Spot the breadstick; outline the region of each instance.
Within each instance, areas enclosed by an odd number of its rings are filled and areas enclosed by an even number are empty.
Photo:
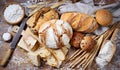
[[[72,58],[77,54],[79,54],[77,53],[81,50],[79,49],[73,53],[68,60],[74,59]]]
[[[78,68],[82,65],[87,63],[89,60],[90,55],[91,56],[95,49],[95,47],[90,53],[86,53],[89,55],[84,59],[86,60],[84,60],[80,63],[78,64]]]
[[[115,38],[119,30],[120,29],[116,28],[113,33],[111,37],[111,41],[114,41]]]
[[[87,53],[85,52],[84,51],[82,55],[80,55],[80,57],[75,59],[70,65],[70,67],[73,65],[81,58]]]
[[[74,60],[77,56],[83,52],[83,50],[80,50],[77,54],[73,56],[74,57],[69,60]]]
[[[78,59],[79,59],[74,65],[78,65],[76,64],[81,63],[87,59],[87,57],[91,54],[87,53],[82,57],[80,58],[79,56]],[[82,62],[80,61],[83,60]],[[73,66],[73,67],[74,67],[75,66]]]

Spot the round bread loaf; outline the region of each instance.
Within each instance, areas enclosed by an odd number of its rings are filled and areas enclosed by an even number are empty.
[[[63,13],[61,17],[61,19],[68,22],[72,27],[74,31],[77,31],[85,33],[90,33],[94,31],[98,28],[98,25],[95,19],[91,16],[86,14],[74,12],[69,12],[67,13]]]
[[[90,51],[94,48],[95,42],[95,40],[90,36],[85,36],[82,40],[80,44],[81,49],[85,51]]]
[[[82,39],[84,35],[82,33],[78,32],[73,32],[73,36],[70,42],[71,46],[75,47],[76,48],[80,48],[80,44]]]
[[[44,45],[50,48],[60,48],[64,46],[69,44],[70,40],[72,37],[73,33],[72,28],[67,22],[61,20],[53,19],[55,20],[51,20],[41,25],[39,29],[39,38]]]
[[[7,22],[10,24],[18,24],[20,21],[21,23],[21,21],[24,17],[25,14],[23,8],[18,4],[11,4],[7,6],[4,10],[4,16],[3,14],[5,21],[6,19],[6,23]]]
[[[111,24],[112,23],[112,19],[113,19],[112,15],[108,10],[102,9],[100,11],[99,9],[96,13],[96,19],[99,24],[103,26],[107,26]]]

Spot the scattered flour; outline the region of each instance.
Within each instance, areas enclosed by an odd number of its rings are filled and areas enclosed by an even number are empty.
[[[30,61],[27,57],[25,58],[26,57],[23,58],[19,56],[13,56],[11,62],[17,64],[19,66],[24,63],[28,63]]]

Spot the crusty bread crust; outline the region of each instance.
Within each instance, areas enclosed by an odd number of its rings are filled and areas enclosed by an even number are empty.
[[[74,12],[70,12],[68,13],[63,13],[61,17],[61,21],[62,20],[66,21],[72,26],[73,30],[85,33],[90,33],[94,31],[98,28],[98,25],[95,19],[91,16],[83,13]]]
[[[102,9],[100,11],[99,9],[96,13],[96,19],[99,24],[103,26],[107,26],[111,24],[112,23],[112,19],[113,19],[112,15],[108,10]]]
[[[95,40],[90,36],[85,36],[81,42],[80,45],[81,49],[85,51],[91,51],[93,48],[95,44]]]

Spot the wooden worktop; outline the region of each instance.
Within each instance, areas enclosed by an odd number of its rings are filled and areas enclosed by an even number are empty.
[[[42,64],[41,66],[37,67],[36,67],[30,63],[30,61],[27,56],[25,51],[18,47],[17,46],[10,61],[8,65],[6,66],[8,67],[0,67],[0,70],[51,70],[55,69],[57,70],[57,68],[54,68],[43,63]],[[8,31],[8,29],[11,25],[8,24],[3,20],[2,15],[2,9],[3,9],[5,4],[10,2],[12,1],[19,2],[23,2],[27,0],[0,0],[0,63],[2,59],[5,54],[5,53],[8,49],[10,44],[10,42],[4,42],[1,38],[1,37],[3,33]],[[113,70],[111,69],[116,70],[120,70],[120,32],[119,32],[116,38],[118,38],[117,41],[118,45],[117,43],[117,50],[114,56],[112,61],[109,65],[104,68],[106,70]],[[94,70],[98,69],[99,70],[94,62],[93,65],[87,70]],[[73,52],[69,52],[68,56],[77,49],[72,48],[72,49],[69,50]],[[64,63],[63,64],[61,67],[66,70],[67,67],[66,67]],[[12,34],[14,38],[15,33],[12,33]]]

